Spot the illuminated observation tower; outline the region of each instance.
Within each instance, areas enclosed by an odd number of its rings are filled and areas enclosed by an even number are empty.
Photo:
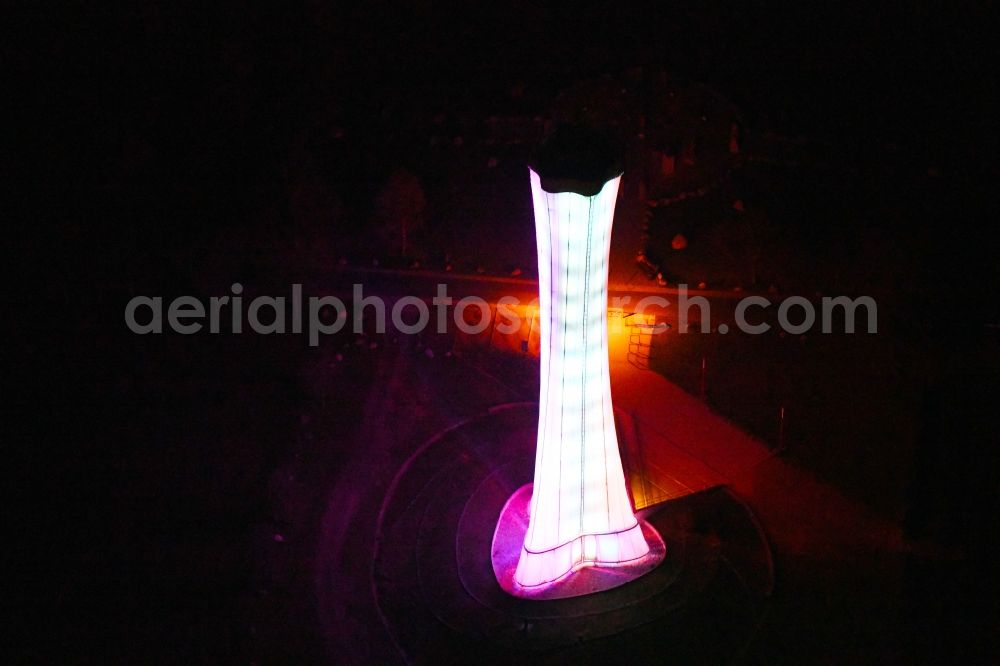
[[[594,131],[565,125],[548,139],[531,163],[529,171],[536,229],[539,285],[540,363],[540,406],[530,516],[513,579],[513,588],[528,590],[559,581],[582,567],[623,567],[650,559],[650,546],[628,498],[616,432],[610,385],[607,318],[608,264],[613,217],[622,172],[608,141]]]

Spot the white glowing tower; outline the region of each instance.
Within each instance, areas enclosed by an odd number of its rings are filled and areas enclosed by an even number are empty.
[[[540,301],[541,366],[540,407],[534,477],[529,523],[513,580],[522,587],[544,586],[583,566],[619,566],[645,557],[650,549],[630,505],[618,445],[611,398],[607,327],[608,266],[612,222],[622,170],[593,153],[572,152],[532,163],[530,174],[536,228]]]

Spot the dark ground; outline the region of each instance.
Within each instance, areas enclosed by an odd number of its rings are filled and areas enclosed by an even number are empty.
[[[728,10],[722,6],[579,9],[500,5],[469,15],[410,7],[261,8],[245,2],[212,6],[152,3],[117,12],[109,8],[20,6],[7,21],[2,60],[16,82],[3,105],[12,115],[3,165],[12,274],[3,284],[12,343],[3,346],[7,406],[4,518],[13,559],[3,600],[13,618],[1,648],[13,662],[333,660],[318,632],[310,566],[326,489],[356,450],[359,405],[377,386],[376,366],[357,358],[332,370],[329,349],[311,350],[299,336],[131,336],[121,323],[124,304],[135,294],[214,296],[238,280],[252,293],[280,293],[371,236],[372,200],[390,172],[401,165],[426,178],[430,231],[448,199],[448,167],[434,178],[424,149],[432,116],[482,118],[493,113],[536,112],[566,83],[640,64],[721,88],[743,109],[748,136],[803,137],[833,157],[802,172],[782,166],[747,169],[734,186],[772,224],[779,286],[885,293],[892,338],[870,342],[807,340],[816,373],[795,370],[801,351],[794,340],[728,341],[712,351],[708,399],[717,409],[767,439],[775,403],[789,402],[789,451],[851,493],[904,523],[907,533],[953,551],[953,567],[915,559],[902,604],[908,655],[977,663],[996,658],[980,627],[996,629],[995,568],[988,545],[995,535],[996,260],[990,194],[996,181],[995,82],[987,70],[987,10],[902,3],[891,7]],[[774,658],[825,663],[831,643],[851,644],[835,619],[852,613],[847,593],[803,616],[824,627]],[[667,374],[689,389],[703,341],[692,337]],[[764,635],[777,645],[797,630],[794,601]],[[731,216],[727,198],[703,200],[690,216],[715,220]],[[810,563],[797,561],[791,579],[808,598]],[[491,225],[482,237],[511,243],[511,257],[525,250]],[[838,418],[846,412],[863,415],[857,428]],[[878,570],[860,577],[878,585]]]

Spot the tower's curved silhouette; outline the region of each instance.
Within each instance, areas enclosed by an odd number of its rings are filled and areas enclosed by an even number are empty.
[[[568,126],[555,132],[532,162],[529,170],[536,228],[540,301],[541,366],[540,407],[530,519],[514,578],[519,586],[532,587],[550,583],[583,566],[616,566],[640,559],[650,551],[634,513],[626,489],[611,400],[607,326],[608,261],[614,211],[622,172],[602,137]]]

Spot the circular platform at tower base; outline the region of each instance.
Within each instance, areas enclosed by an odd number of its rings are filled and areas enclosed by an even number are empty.
[[[640,575],[608,585],[597,577],[619,573],[612,569],[585,568],[573,574],[578,596],[523,598],[507,593],[496,578],[492,554],[494,534],[508,501],[532,481],[538,406],[528,405],[493,411],[442,433],[422,446],[400,469],[381,506],[371,572],[371,589],[382,621],[404,661],[428,663],[476,660],[483,663],[596,661],[640,658],[687,663],[727,663],[742,651],[758,630],[774,580],[767,543],[747,507],[724,488],[709,489],[644,510],[639,516],[668,546],[659,552],[660,560]],[[520,548],[515,530],[509,539]]]
[[[529,522],[533,484],[524,484],[508,500],[502,510],[495,530],[491,551],[494,573],[501,588],[510,595],[526,599],[542,600],[567,598],[602,592],[625,584],[651,571],[664,560],[666,549],[663,540],[652,526],[644,520],[639,519],[639,525],[649,550],[644,556],[624,562],[614,563],[582,563],[553,581],[535,586],[522,586],[514,578]]]

